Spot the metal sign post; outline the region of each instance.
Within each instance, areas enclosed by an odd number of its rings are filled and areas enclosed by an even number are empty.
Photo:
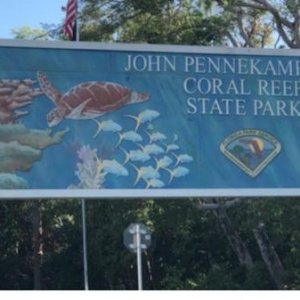
[[[88,284],[88,272],[87,253],[87,246],[86,227],[86,223],[85,204],[85,199],[83,198],[81,199],[82,215],[82,228],[83,246],[83,255],[84,273],[84,289],[87,290],[89,289]]]
[[[137,270],[138,286],[138,290],[143,290],[142,266],[142,251],[146,249],[150,246],[151,242],[151,236],[149,231],[144,224],[138,223],[131,223],[124,231],[123,236],[123,240],[124,244],[131,252],[136,253],[137,259]]]
[[[138,283],[138,290],[143,290],[143,286],[142,269],[142,264],[141,247],[140,230],[140,225],[138,224],[135,225],[136,244],[137,256],[137,265]]]

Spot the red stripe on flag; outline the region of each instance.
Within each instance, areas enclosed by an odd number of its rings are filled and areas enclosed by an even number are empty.
[[[63,30],[67,37],[71,40],[72,40],[73,36],[73,30],[75,25],[77,9],[77,0],[68,0],[67,6],[66,9],[66,16]]]

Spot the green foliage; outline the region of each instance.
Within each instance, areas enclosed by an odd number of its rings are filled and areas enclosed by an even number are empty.
[[[176,289],[194,290],[209,289],[274,289],[275,287],[262,260],[252,232],[257,223],[263,221],[269,236],[287,272],[286,285],[288,289],[299,289],[300,260],[299,245],[300,240],[299,229],[299,219],[300,203],[298,199],[246,199],[240,204],[228,209],[229,216],[250,251],[255,265],[249,270],[240,265],[231,247],[214,214],[210,211],[200,211],[195,208],[196,200],[181,199],[133,200],[87,200],[87,222],[89,277],[91,289],[129,289],[136,289],[136,257],[124,247],[122,237],[124,229],[132,222],[144,222],[152,232],[152,245],[143,256],[143,272],[145,289],[165,290]],[[41,266],[43,289],[83,289],[81,214],[80,200],[42,200],[43,233],[42,238],[44,252]],[[32,201],[0,201],[0,237],[2,242],[0,246],[0,268],[7,271],[0,273],[0,289],[33,289],[32,258],[33,254],[31,238],[32,234]]]
[[[22,40],[26,39],[30,40],[39,38],[37,39],[47,40],[48,38],[47,32],[46,31],[42,29],[38,29],[32,28],[28,26],[23,26],[23,27],[16,29],[12,29],[12,35],[13,35],[15,39],[22,39]]]
[[[209,11],[212,5],[212,1],[194,1],[188,0],[180,1],[162,0],[150,1],[142,0],[104,1],[95,1],[85,0],[81,16],[81,40],[94,40],[126,42],[135,42],[184,44],[203,45],[220,44],[223,39],[225,31],[230,21],[220,14],[211,14]]]
[[[42,238],[44,253],[42,260],[42,287],[45,289],[65,289],[69,290],[76,289],[82,289],[83,285],[82,278],[83,278],[82,269],[82,243],[81,220],[81,202],[78,200],[63,200],[43,200],[42,203],[43,210],[42,211],[43,231]]]
[[[19,201],[9,200],[11,201],[2,201],[0,203],[0,267],[2,271],[0,273],[0,289],[32,289],[32,284],[31,251],[31,207],[30,203]]]

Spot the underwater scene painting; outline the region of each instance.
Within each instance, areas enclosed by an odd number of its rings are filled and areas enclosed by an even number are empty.
[[[260,69],[259,78],[252,69],[246,74],[247,59],[251,58],[245,54],[195,52],[189,53],[152,51],[150,46],[141,51],[124,49],[120,45],[120,50],[94,49],[55,47],[18,47],[0,45],[0,190],[98,190],[101,197],[101,190],[136,189],[155,190],[194,190],[260,188],[299,188],[300,169],[296,163],[300,158],[299,122],[295,122],[298,117],[298,106],[293,94],[279,99],[268,85],[271,80],[283,81],[286,74],[273,74],[263,73],[272,58],[257,55],[256,69]],[[282,65],[290,66],[297,57],[281,57]],[[235,69],[239,59],[243,59],[243,68]],[[297,80],[292,71],[288,75],[291,82]]]

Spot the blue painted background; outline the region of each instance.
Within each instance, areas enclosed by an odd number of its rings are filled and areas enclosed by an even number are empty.
[[[140,133],[144,139],[143,145],[147,144],[147,136],[145,132],[149,128],[162,133],[168,138],[164,141],[156,143],[159,145],[176,143],[180,148],[175,154],[188,154],[194,161],[179,164],[176,167],[181,166],[189,170],[188,174],[170,180],[170,173],[162,169],[159,178],[164,184],[163,188],[277,188],[281,187],[292,188],[300,186],[300,120],[296,117],[254,116],[250,114],[243,116],[231,116],[188,114],[186,100],[189,96],[183,89],[184,78],[201,76],[199,74],[183,72],[183,53],[160,53],[164,55],[177,57],[177,71],[159,72],[124,72],[128,54],[137,54],[139,52],[54,49],[14,48],[5,47],[0,49],[0,79],[22,79],[27,78],[36,79],[36,71],[43,71],[49,80],[62,94],[77,84],[88,81],[109,81],[118,83],[140,92],[150,93],[150,99],[143,103],[125,106],[119,110],[98,118],[99,121],[112,120],[121,125],[124,131],[134,130],[135,122],[124,115],[137,115],[147,109],[158,111],[161,115],[150,123],[140,125]],[[119,149],[114,148],[118,140],[117,133],[103,132],[93,139],[97,126],[93,120],[74,120],[66,119],[52,129],[53,133],[69,128],[60,144],[50,146],[43,151],[42,159],[34,164],[28,172],[17,172],[18,176],[24,178],[31,189],[64,189],[80,183],[76,174],[78,159],[78,150],[84,145],[96,150],[99,158],[115,160],[121,164],[124,160],[124,153]],[[255,178],[251,178],[221,153],[220,145],[231,133],[248,128],[253,128],[270,133],[281,143],[282,149],[279,155]],[[31,113],[20,120],[27,128],[44,130],[48,128],[46,114],[55,107],[46,95],[40,95],[27,110]],[[131,163],[125,165],[129,176],[106,175],[102,188],[112,189],[117,188],[146,188],[147,184],[143,179],[134,185],[137,173]],[[249,106],[257,92],[253,89],[250,96],[225,95],[226,98],[244,98]],[[235,77],[231,75],[211,74],[206,77],[217,77],[225,81]],[[125,150],[137,149],[132,142],[125,140],[122,146]],[[156,165],[154,157],[146,163],[135,163],[137,167]],[[220,54],[201,54],[202,56],[223,56]],[[258,97],[264,99],[271,101],[277,97]],[[158,160],[167,154],[160,154],[155,158]],[[266,56],[260,56],[261,60],[271,59]],[[249,82],[256,79],[244,76]],[[150,52],[140,52],[143,55],[154,54]],[[175,163],[168,168],[174,171]],[[168,155],[175,161],[176,156]],[[279,57],[283,60],[293,58]],[[279,58],[274,56],[270,58],[275,60]]]

